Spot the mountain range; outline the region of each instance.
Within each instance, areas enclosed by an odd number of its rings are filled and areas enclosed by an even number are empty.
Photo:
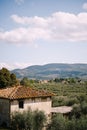
[[[87,80],[87,64],[69,64],[55,63],[51,63],[53,64],[40,65],[36,65],[30,66],[26,68],[22,69],[15,69],[11,71],[12,73],[16,74],[17,78],[21,78],[20,79],[24,77],[27,77],[31,79],[47,79],[62,78],[66,78],[71,77],[76,78],[74,77],[82,78],[86,78]]]

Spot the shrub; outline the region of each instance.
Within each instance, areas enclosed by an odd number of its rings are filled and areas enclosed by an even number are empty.
[[[65,118],[60,114],[55,115],[57,116],[53,116],[53,117],[50,124],[48,124],[47,129],[48,130],[65,130]]]
[[[25,126],[25,130],[31,130],[33,126],[33,114],[31,110],[29,109],[28,111],[23,113],[24,117]]]
[[[75,97],[71,98],[66,100],[66,104],[67,106],[71,106],[75,104],[78,104],[79,102],[79,100]]]
[[[11,124],[11,129],[14,130],[21,130],[25,128],[25,121],[24,114],[17,112],[16,112],[12,115]]]
[[[67,120],[66,125],[66,130],[76,130],[76,118],[75,120],[74,116],[72,120]]]
[[[45,112],[39,111],[38,110],[34,112],[33,115],[33,130],[42,130],[42,127],[43,129],[45,122],[46,124],[46,117],[44,113]]]
[[[29,109],[28,111],[22,113],[18,112],[14,112],[16,113],[12,114],[11,125],[11,129],[14,130],[42,130],[43,126],[44,128],[44,124],[46,121],[46,117],[44,113],[45,112],[39,111],[38,110],[33,112]]]
[[[84,100],[81,104],[81,110],[82,114],[87,115],[87,104]]]
[[[70,115],[71,115],[71,117],[75,116],[75,118],[79,119],[82,113],[81,114],[81,109],[80,104],[75,104],[73,107],[73,108]]]

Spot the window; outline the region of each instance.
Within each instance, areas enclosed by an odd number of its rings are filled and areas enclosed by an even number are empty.
[[[24,101],[23,100],[19,100],[19,108],[24,108]]]
[[[43,102],[46,102],[48,100],[46,99],[48,98],[45,97],[41,98],[42,103]]]

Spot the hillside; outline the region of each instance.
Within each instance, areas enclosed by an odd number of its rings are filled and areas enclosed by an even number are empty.
[[[16,69],[12,71],[11,72],[15,73],[17,77],[17,78],[21,78],[26,77],[36,79],[48,79],[57,78],[55,77],[60,78],[75,77],[83,78],[87,78],[87,64],[65,64],[55,63],[51,63],[53,64],[39,65],[29,66],[29,67],[22,69]]]

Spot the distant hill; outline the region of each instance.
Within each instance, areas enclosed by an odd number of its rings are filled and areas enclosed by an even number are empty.
[[[67,64],[55,63],[51,63],[53,64],[39,65],[29,66],[29,67],[22,69],[16,69],[12,71],[11,72],[15,73],[17,77],[17,78],[21,78],[26,77],[36,79],[45,79],[60,78],[74,77],[83,78],[87,78],[87,64]]]

